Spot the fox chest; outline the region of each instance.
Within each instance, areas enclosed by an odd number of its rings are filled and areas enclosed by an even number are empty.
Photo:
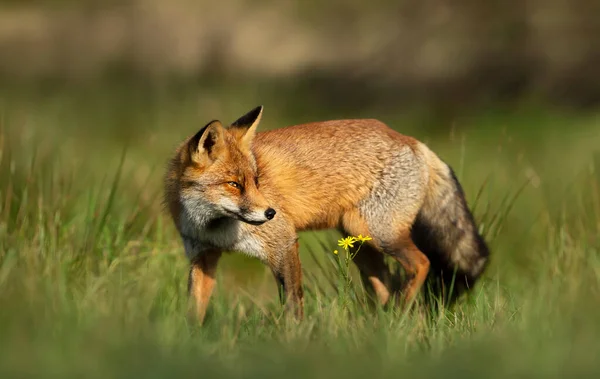
[[[261,260],[266,260],[266,253],[262,241],[247,229],[246,225],[239,221],[231,219],[223,219],[204,228],[182,227],[182,236],[187,257],[192,259],[206,251],[215,249],[226,252],[239,252]]]

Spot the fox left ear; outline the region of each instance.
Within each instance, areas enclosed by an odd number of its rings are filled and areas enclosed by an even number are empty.
[[[262,105],[253,109],[247,113],[231,124],[230,129],[231,131],[235,131],[241,141],[249,147],[256,133],[257,126],[260,122],[262,115],[263,109]]]
[[[223,137],[224,129],[221,123],[217,120],[213,120],[205,126],[188,141],[188,153],[192,160],[201,163],[211,162],[213,160],[223,151],[225,142]]]

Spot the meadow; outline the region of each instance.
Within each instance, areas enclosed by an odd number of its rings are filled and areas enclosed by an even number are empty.
[[[231,378],[432,377],[488,378],[515,377],[599,377],[600,367],[600,116],[595,112],[534,105],[489,107],[444,118],[422,109],[371,104],[350,109],[333,108],[303,92],[251,84],[199,88],[60,88],[49,86],[0,89],[0,377],[146,377],[185,376]],[[261,130],[322,119],[377,117],[397,130],[423,140],[455,169],[481,230],[492,250],[491,264],[477,287],[450,310],[419,308],[414,312],[370,307],[354,267],[349,291],[342,292],[333,254],[339,235],[333,232],[306,232],[300,236],[306,303],[305,320],[299,324],[285,321],[270,272],[260,263],[240,255],[227,255],[219,267],[218,286],[203,327],[186,319],[187,264],[182,245],[162,205],[162,177],[167,159],[180,141],[214,118],[229,122],[260,103],[265,106]]]

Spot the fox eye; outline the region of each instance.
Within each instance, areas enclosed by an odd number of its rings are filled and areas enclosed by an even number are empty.
[[[227,183],[227,184],[235,188],[240,189],[241,189],[241,185],[239,183],[232,181],[228,182]]]

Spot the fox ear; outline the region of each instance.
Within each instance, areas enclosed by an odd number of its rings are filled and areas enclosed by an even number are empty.
[[[190,141],[188,145],[190,157],[197,162],[201,162],[207,159],[214,160],[214,159],[224,146],[224,139],[223,135],[224,129],[220,121],[216,120],[213,120],[202,128]]]
[[[256,133],[257,126],[260,122],[262,115],[263,109],[262,105],[253,109],[241,117],[232,124],[231,123],[230,130],[235,131],[237,136],[242,142],[248,146],[250,145]]]

